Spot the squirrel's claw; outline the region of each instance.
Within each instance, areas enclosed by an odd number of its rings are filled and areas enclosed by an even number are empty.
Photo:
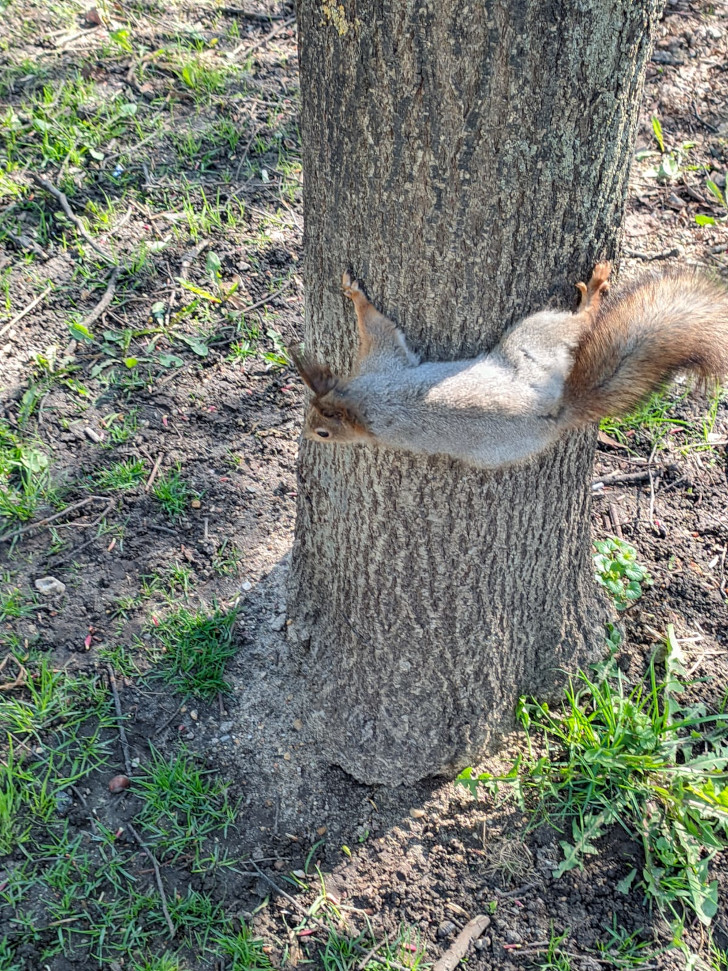
[[[358,281],[353,280],[349,272],[345,271],[342,276],[342,287],[345,296],[354,301],[359,295],[363,295],[360,287]]]

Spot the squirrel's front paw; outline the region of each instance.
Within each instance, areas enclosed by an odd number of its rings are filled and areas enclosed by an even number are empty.
[[[357,294],[361,294],[361,289],[357,280],[353,280],[349,272],[345,271],[342,276],[342,286],[344,295],[353,300]]]

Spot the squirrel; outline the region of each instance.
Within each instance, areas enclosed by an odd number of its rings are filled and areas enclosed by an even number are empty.
[[[598,262],[588,283],[576,283],[581,296],[576,312],[542,310],[512,325],[489,352],[472,359],[443,362],[420,362],[398,327],[371,304],[358,283],[345,271],[342,280],[344,295],[352,301],[356,312],[360,343],[354,373],[344,378],[299,351],[290,352],[299,373],[313,393],[305,422],[304,437],[329,444],[375,443],[420,454],[444,454],[477,467],[495,468],[522,462],[543,451],[566,431],[576,429],[605,417],[625,415],[679,372],[691,372],[708,381],[728,373],[728,292],[696,270],[672,270],[642,277],[609,297],[610,262]]]

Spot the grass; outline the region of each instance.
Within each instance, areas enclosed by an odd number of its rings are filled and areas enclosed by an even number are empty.
[[[49,462],[47,454],[42,449],[13,431],[6,421],[0,420],[0,520],[6,519],[24,522],[30,520],[47,494],[49,479],[47,471]]]
[[[226,612],[218,608],[209,613],[203,610],[193,611],[181,606],[150,630],[161,649],[160,673],[176,690],[199,697],[209,699],[229,690],[229,685],[224,678],[225,663],[237,652],[233,641],[233,631],[237,615],[235,611]]]
[[[683,452],[694,450],[708,451],[712,449],[712,439],[720,402],[725,400],[726,389],[718,386],[710,390],[708,411],[699,423],[679,418],[675,412],[690,394],[689,390],[674,385],[655,393],[630,415],[620,419],[606,418],[600,424],[600,429],[624,446],[636,441],[644,441],[657,450],[666,448],[672,439]]]
[[[200,496],[182,479],[179,468],[170,471],[158,479],[152,490],[152,494],[159,503],[166,514],[172,519],[179,519],[188,509],[192,501]]]
[[[27,596],[19,588],[10,586],[11,576],[8,572],[1,577],[3,586],[0,590],[0,621],[12,620],[31,615],[34,611],[37,600],[35,595]]]
[[[234,823],[240,807],[230,801],[227,786],[212,778],[210,772],[199,769],[195,764],[192,754],[182,748],[171,760],[152,749],[150,762],[145,765],[140,775],[134,779],[133,790],[141,799],[143,807],[136,818],[148,835],[161,859],[175,860],[184,853],[194,852],[196,861],[200,856],[205,840],[215,832],[225,836]]]
[[[143,460],[124,460],[116,463],[109,467],[96,473],[94,480],[97,487],[104,491],[114,491],[132,489],[140,485],[145,479],[147,472],[146,465]]]
[[[133,839],[108,826],[80,801],[81,786],[113,771],[112,749],[117,743],[117,726],[109,690],[93,677],[76,677],[52,668],[45,659],[23,658],[28,679],[14,691],[0,695],[0,730],[6,739],[0,763],[0,854],[16,853],[0,884],[0,906],[9,918],[7,936],[0,940],[0,969],[13,969],[13,955],[30,945],[36,947],[41,967],[58,956],[100,967],[121,959],[127,967],[173,967],[178,959],[165,948],[168,932],[158,888],[145,872],[149,861]],[[221,863],[218,841],[230,833],[240,807],[228,795],[228,786],[197,765],[192,754],[184,750],[165,756],[153,748],[150,760],[133,778],[134,817],[135,826],[160,859],[194,867],[200,873]],[[222,959],[225,968],[270,967],[259,940],[244,926],[231,930],[231,915],[212,893],[189,887],[167,895],[170,916],[177,930],[175,948]],[[64,813],[73,800],[90,819],[86,832],[70,827]]]
[[[482,784],[493,790],[506,783],[535,820],[555,825],[565,838],[561,840],[562,859],[553,872],[556,879],[573,868],[583,868],[588,857],[597,853],[596,843],[614,823],[633,836],[642,848],[643,860],[616,887],[620,893],[640,889],[675,927],[691,913],[707,927],[717,911],[717,883],[708,879],[711,858],[728,846],[728,714],[707,712],[704,705],[687,701],[685,671],[681,649],[670,626],[664,643],[663,678],[658,677],[658,660],[653,656],[644,681],[628,689],[619,670],[600,680],[583,673],[569,685],[563,710],[552,711],[546,704],[524,699],[518,712],[529,741],[529,756],[518,759],[508,777],[476,776],[466,769],[459,781],[475,790]]]

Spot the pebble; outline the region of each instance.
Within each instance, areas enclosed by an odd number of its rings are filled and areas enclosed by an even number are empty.
[[[277,631],[282,631],[286,624],[286,613],[281,613],[270,622],[270,626],[272,630]]]
[[[446,920],[439,925],[436,932],[436,936],[441,939],[449,937],[456,929],[456,925],[452,921]]]
[[[519,944],[523,942],[522,936],[516,931],[511,929],[507,929],[505,933],[506,942],[510,944]]]
[[[234,721],[232,720],[221,721],[219,728],[221,732],[226,733],[230,733],[234,725]]]
[[[41,593],[45,595],[52,596],[62,595],[66,589],[66,585],[55,577],[51,576],[48,576],[35,580],[34,587]]]
[[[72,796],[64,790],[61,790],[55,795],[56,809],[57,814],[61,817],[65,817],[69,812],[72,806],[73,802]]]

